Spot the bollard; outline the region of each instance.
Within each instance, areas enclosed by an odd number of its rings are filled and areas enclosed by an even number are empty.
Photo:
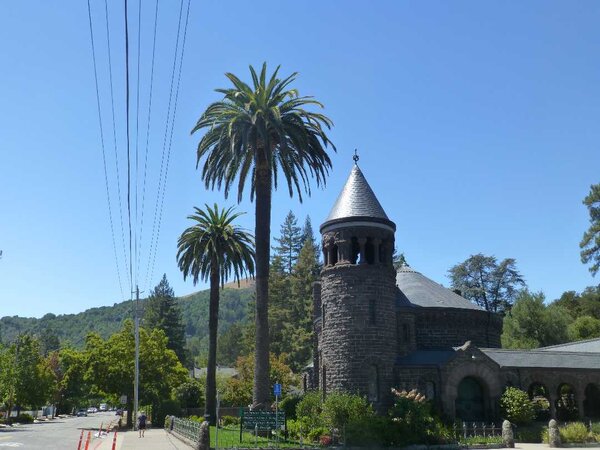
[[[81,450],[81,446],[82,444],[84,431],[82,429],[80,436],[78,445],[78,449],[76,450]]]
[[[87,439],[86,438],[85,448],[83,449],[88,450],[91,437],[91,432],[92,431],[88,432]]]
[[[508,420],[504,420],[502,426],[502,440],[504,448],[515,448],[514,436],[512,426]]]
[[[115,429],[113,440],[112,446],[112,450],[116,450],[117,435],[117,431]]]
[[[102,437],[103,422],[102,421],[99,429],[98,437],[100,437],[98,438]]]
[[[555,422],[557,421],[553,419],[549,421],[549,426],[548,433],[549,441],[548,443],[550,447],[560,447],[561,445],[561,440],[557,422]]]

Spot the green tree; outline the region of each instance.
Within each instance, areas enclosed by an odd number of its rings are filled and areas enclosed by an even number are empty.
[[[297,219],[291,210],[290,210],[280,228],[280,237],[275,237],[275,241],[279,244],[273,248],[276,253],[276,255],[280,257],[287,272],[290,273],[297,260],[300,249],[302,248],[303,242],[302,230],[297,224]]]
[[[563,293],[560,298],[553,303],[566,309],[574,319],[583,316],[590,316],[600,320],[600,286],[592,286],[587,288],[580,294],[574,291],[568,291]]]
[[[90,333],[86,340],[86,368],[85,381],[91,385],[91,392],[97,395],[110,397],[115,404],[120,395],[127,395],[127,411],[133,411],[134,372],[135,357],[134,324],[129,318],[124,323],[122,328],[119,332],[112,335],[105,341],[97,333]],[[140,403],[153,405],[154,409],[158,410],[161,403],[170,400],[171,392],[184,382],[187,378],[187,372],[181,364],[173,351],[167,348],[168,339],[163,331],[156,328],[149,332],[141,326],[139,330],[140,342],[140,390]],[[127,427],[133,426],[132,414],[127,414]]]
[[[472,255],[463,262],[452,267],[449,271],[452,288],[460,291],[461,295],[488,311],[495,312],[503,312],[509,309],[518,293],[520,288],[525,287],[525,281],[517,270],[515,260],[511,258],[505,259],[499,263],[494,256],[487,256],[480,254]]]
[[[85,376],[87,360],[84,352],[75,349],[71,347],[67,347],[59,350],[59,371],[60,375],[58,379],[60,396],[59,409],[60,413],[69,413],[78,406],[84,404],[90,393],[90,386],[85,380]]]
[[[544,302],[545,298],[543,293],[531,293],[527,291],[522,291],[508,314],[504,318],[502,340],[502,347],[507,348],[524,349],[541,347],[563,343],[568,341],[567,327],[571,320],[568,313],[561,307],[554,305],[546,306]]]
[[[321,269],[320,258],[321,253],[319,247],[319,245],[316,239],[314,234],[310,217],[307,215],[304,225],[302,229],[302,246],[306,245],[307,240],[310,244],[311,248],[314,255],[315,266],[313,271],[315,275],[319,274]]]
[[[324,107],[311,97],[301,97],[296,89],[289,89],[290,84],[297,78],[296,72],[283,79],[278,78],[279,66],[267,80],[267,66],[264,62],[260,75],[250,66],[253,86],[248,85],[231,73],[225,74],[234,86],[228,89],[217,89],[225,98],[208,106],[191,132],[207,129],[197,147],[197,166],[203,158],[202,177],[207,188],[224,187],[226,197],[231,188],[237,186],[238,201],[241,200],[247,179],[250,186],[250,199],[255,201],[256,277],[256,305],[255,380],[253,388],[253,399],[256,407],[265,407],[269,396],[269,330],[268,311],[269,297],[270,231],[272,190],[278,186],[278,174],[283,174],[291,197],[295,191],[302,202],[302,191],[310,195],[309,177],[314,177],[318,186],[325,184],[326,177],[331,166],[331,161],[325,149],[329,143],[336,150],[324,131],[332,126],[331,120],[324,115],[306,110],[307,106]]]
[[[184,231],[178,241],[178,251],[177,256],[179,267],[185,279],[190,275],[195,285],[199,279],[210,281],[209,330],[209,346],[207,372],[205,414],[213,426],[216,419],[216,365],[218,322],[220,286],[232,275],[237,282],[247,273],[254,274],[254,254],[252,236],[243,229],[232,223],[242,214],[234,212],[233,208],[221,209],[215,204],[213,209],[206,204],[206,212],[195,207],[195,214],[187,217],[196,223]]]
[[[590,316],[581,316],[577,318],[569,325],[567,330],[569,338],[573,341],[596,338],[600,337],[600,320]]]
[[[254,358],[250,355],[239,357],[236,363],[237,376],[227,379],[224,387],[222,400],[224,405],[233,406],[247,406],[252,400],[252,392],[254,368]],[[299,380],[285,361],[285,355],[277,356],[271,353],[270,360],[269,386],[273,386],[274,383],[279,382],[282,386],[284,393],[298,389]],[[268,401],[270,405],[274,398],[270,389]]]
[[[513,387],[508,387],[504,392],[500,399],[500,405],[504,418],[515,424],[522,425],[528,424],[535,418],[536,414],[535,405],[529,398],[527,392],[521,390]]]
[[[169,285],[166,274],[163,274],[162,280],[150,293],[146,302],[146,310],[144,316],[144,327],[149,329],[158,328],[164,331],[168,339],[168,348],[174,351],[182,364],[186,366],[188,362],[185,346],[185,332],[181,312],[177,304],[173,289]]]
[[[239,323],[234,323],[222,334],[218,337],[217,356],[219,363],[226,366],[233,366],[238,357],[242,354],[243,348],[243,326]]]
[[[581,261],[585,264],[591,264],[589,270],[594,277],[600,269],[600,184],[591,185],[590,191],[583,201],[584,205],[588,208],[590,218],[590,226],[584,234],[580,243],[581,253]]]
[[[40,344],[37,338],[29,334],[22,334],[10,347],[6,360],[8,364],[7,371],[10,377],[8,388],[9,393],[7,405],[9,412],[14,404],[19,414],[22,407],[27,406],[34,408],[41,406],[52,398],[55,380],[41,354]]]

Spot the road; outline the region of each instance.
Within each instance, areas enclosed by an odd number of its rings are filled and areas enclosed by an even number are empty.
[[[0,450],[11,448],[53,450],[77,449],[79,440],[82,430],[84,431],[84,442],[88,432],[97,433],[101,425],[105,428],[107,424],[116,419],[115,412],[99,412],[85,417],[79,417],[59,418],[49,421],[25,425],[21,425],[10,428],[0,428]],[[101,439],[93,438],[88,449],[92,450],[100,443]]]

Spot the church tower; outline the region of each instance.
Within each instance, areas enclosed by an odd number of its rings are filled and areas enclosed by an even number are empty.
[[[394,234],[396,226],[387,216],[356,163],[329,215],[320,228],[324,261],[321,277],[320,295],[316,288],[315,313],[315,327],[318,339],[317,349],[318,354],[314,364],[315,378],[324,394],[337,390],[365,395],[378,411],[383,411],[391,402],[391,391],[394,381],[394,363],[397,356],[396,317],[395,300],[396,296],[395,273],[393,266]]]

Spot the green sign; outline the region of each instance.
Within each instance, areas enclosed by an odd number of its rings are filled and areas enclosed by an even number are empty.
[[[285,425],[285,413],[282,411],[277,412],[261,411],[243,411],[241,418],[241,426],[246,429],[272,430],[278,428],[280,428]]]

